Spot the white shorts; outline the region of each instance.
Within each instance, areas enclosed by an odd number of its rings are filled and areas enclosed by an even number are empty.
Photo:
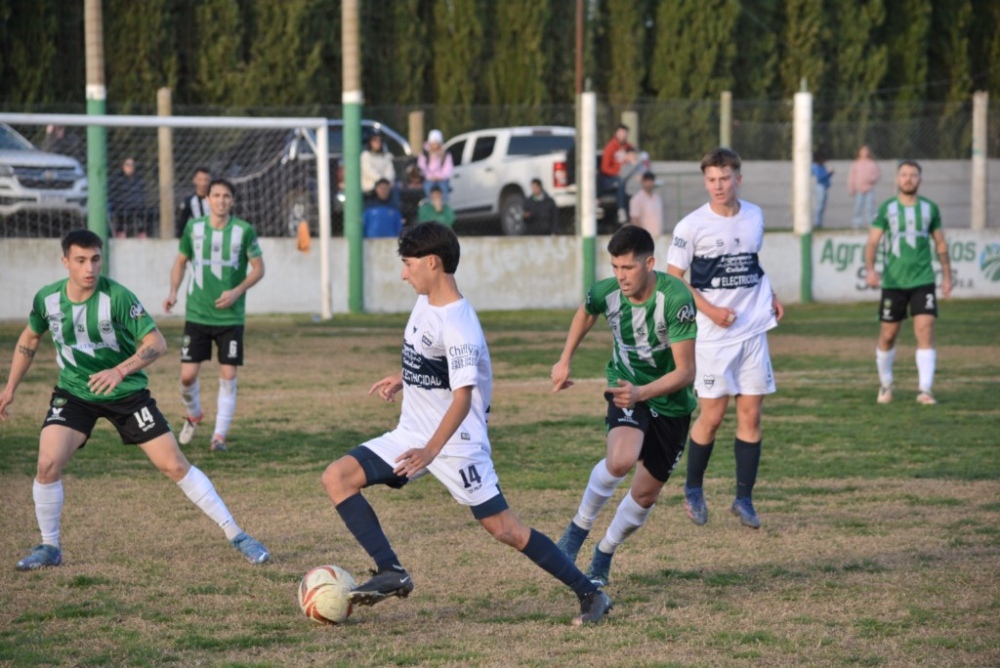
[[[729,345],[708,347],[696,345],[696,375],[694,386],[698,398],[719,398],[736,395],[764,395],[774,393],[776,389],[769,353],[767,334],[763,333]]]
[[[498,480],[491,457],[490,444],[470,444],[447,444],[428,467],[414,476],[411,481],[421,477],[429,472],[442,483],[460,504],[473,507],[481,505],[500,495]],[[427,440],[399,430],[394,430],[362,444],[394,469],[397,465],[396,459],[410,448],[423,448]]]

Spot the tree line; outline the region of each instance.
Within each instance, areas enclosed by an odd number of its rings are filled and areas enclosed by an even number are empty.
[[[976,89],[1000,93],[1000,2],[989,0],[586,0],[585,73],[590,88],[614,110],[663,102],[672,110],[651,122],[664,129],[682,121],[697,142],[713,121],[698,107],[728,89],[736,100],[786,100],[805,83],[815,95],[819,117],[830,122],[859,122],[879,107],[909,114],[911,104],[962,102]],[[176,111],[254,114],[279,109],[305,114],[328,114],[341,103],[341,2],[333,0],[103,0],[105,67],[109,112],[151,113],[158,87],[171,87]],[[540,122],[551,107],[573,105],[575,93],[575,3],[571,0],[361,0],[362,81],[366,106],[439,109],[435,122],[449,133],[469,127],[476,107],[499,109],[506,122]],[[81,111],[84,107],[85,59],[82,0],[0,0],[0,105],[7,110]]]

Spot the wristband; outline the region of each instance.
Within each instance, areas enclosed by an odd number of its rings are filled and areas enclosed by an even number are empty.
[[[125,375],[118,367],[113,367],[113,370],[117,371],[119,373],[120,377],[120,381],[121,383],[124,379]]]

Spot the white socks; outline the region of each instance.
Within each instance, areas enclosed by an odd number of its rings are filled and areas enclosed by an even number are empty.
[[[639,505],[629,493],[621,501],[603,539],[599,542],[598,549],[605,554],[613,554],[618,546],[630,535],[643,525],[655,505],[645,508]]]
[[[212,483],[205,474],[195,466],[191,466],[190,470],[177,484],[187,497],[224,530],[227,539],[231,540],[241,533],[242,529],[236,524],[231,514],[223,501],[218,495]]]
[[[603,459],[597,463],[592,471],[587,487],[584,492],[578,511],[573,521],[578,526],[589,531],[602,507],[606,504],[624,477],[613,477],[607,468],[606,459]]]
[[[917,349],[915,355],[918,374],[918,385],[920,391],[930,393],[933,383],[936,364],[936,350],[932,348],[928,349]]]
[[[220,378],[219,383],[217,411],[214,433],[224,437],[227,435],[229,429],[234,415],[237,395],[237,379],[228,380]]]
[[[48,484],[41,484],[35,479],[33,485],[33,496],[36,516],[40,530],[43,544],[50,545],[56,548],[60,547],[60,523],[61,513],[64,501],[64,493],[63,484],[61,480]]]
[[[202,411],[200,405],[200,384],[197,377],[192,385],[186,387],[182,382],[180,386],[180,391],[182,402],[187,412],[187,416],[196,418],[202,415]]]
[[[881,386],[886,387],[890,387],[893,383],[893,368],[896,348],[894,347],[886,352],[877,347],[876,350],[876,361],[879,378]]]

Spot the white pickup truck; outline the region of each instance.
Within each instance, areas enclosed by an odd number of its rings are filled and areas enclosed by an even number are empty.
[[[499,219],[502,232],[506,235],[529,234],[533,231],[523,217],[523,204],[530,191],[530,183],[535,178],[539,179],[560,210],[571,209],[576,206],[576,186],[574,180],[575,128],[562,126],[528,126],[479,130],[458,135],[445,143],[445,149],[452,157],[454,169],[451,179],[450,205],[455,211],[457,220]],[[601,193],[602,206],[614,211],[614,193]],[[614,220],[614,216],[603,216],[607,220]]]

